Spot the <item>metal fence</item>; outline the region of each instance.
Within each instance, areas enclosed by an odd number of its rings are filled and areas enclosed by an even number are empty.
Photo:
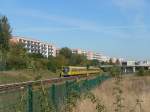
[[[95,88],[99,85],[105,80],[109,78],[109,77],[104,75],[100,75],[98,76],[91,77],[85,78],[72,78],[68,80],[62,81],[63,80],[56,82],[58,83],[53,83],[50,81],[47,83],[43,82],[45,81],[40,81],[40,83],[36,84],[30,83],[26,84],[22,84],[26,86],[18,86],[17,88],[13,88],[13,87],[0,90],[0,112],[60,112],[66,103],[69,98],[71,94],[78,95],[80,96],[81,94],[91,90],[91,89]]]

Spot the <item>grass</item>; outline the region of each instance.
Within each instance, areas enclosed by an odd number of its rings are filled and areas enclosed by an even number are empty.
[[[126,76],[125,78],[124,76],[121,87],[123,91],[123,92],[122,96],[124,97],[123,105],[124,107],[122,111],[123,112],[150,112],[150,107],[149,109],[150,103],[150,77],[146,76],[141,77],[131,76]],[[106,112],[114,112],[115,107],[114,106],[115,97],[114,97],[113,93],[113,89],[115,80],[113,79],[111,79],[104,82],[104,83],[92,91],[93,94],[102,101],[102,104],[105,105],[106,109]],[[97,112],[96,109],[96,104],[94,104],[88,99],[83,99],[85,100],[78,101],[77,107],[74,110],[74,112]]]
[[[0,72],[0,84],[16,83],[21,82],[35,80],[45,79],[57,77],[59,76],[59,73],[54,73],[47,70],[40,70],[36,71],[30,70],[20,70],[16,71],[6,71]]]

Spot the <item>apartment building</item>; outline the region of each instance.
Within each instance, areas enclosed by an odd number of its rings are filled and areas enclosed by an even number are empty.
[[[110,58],[110,57],[102,55],[101,56],[99,60],[102,62],[109,62]]]
[[[55,57],[56,55],[56,47],[53,45],[48,43],[42,42],[38,40],[30,39],[26,39],[28,38],[18,36],[14,36],[10,41],[16,43],[20,43],[24,44],[24,46],[27,50],[29,53],[40,53],[44,56],[46,57],[50,56],[50,55]]]
[[[87,54],[88,53],[84,50],[80,49],[71,49],[72,51],[72,53],[77,54],[81,54],[86,56]]]

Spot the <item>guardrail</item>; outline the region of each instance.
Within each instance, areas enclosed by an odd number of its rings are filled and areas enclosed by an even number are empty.
[[[49,79],[45,80],[31,81],[19,83],[9,84],[4,85],[0,85],[0,112],[44,112],[46,108],[54,111],[49,111],[51,112],[57,112],[61,111],[62,107],[66,104],[66,101],[70,95],[71,92],[73,91],[79,94],[83,93],[98,86],[100,84],[105,80],[109,78],[108,76],[100,75],[96,76],[90,77],[92,76],[87,77],[83,76],[77,77],[73,77],[57,78]]]

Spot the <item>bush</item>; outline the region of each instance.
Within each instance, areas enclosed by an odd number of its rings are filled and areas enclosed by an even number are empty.
[[[115,77],[121,74],[121,68],[117,66],[113,66],[110,70],[110,75],[113,77]]]

